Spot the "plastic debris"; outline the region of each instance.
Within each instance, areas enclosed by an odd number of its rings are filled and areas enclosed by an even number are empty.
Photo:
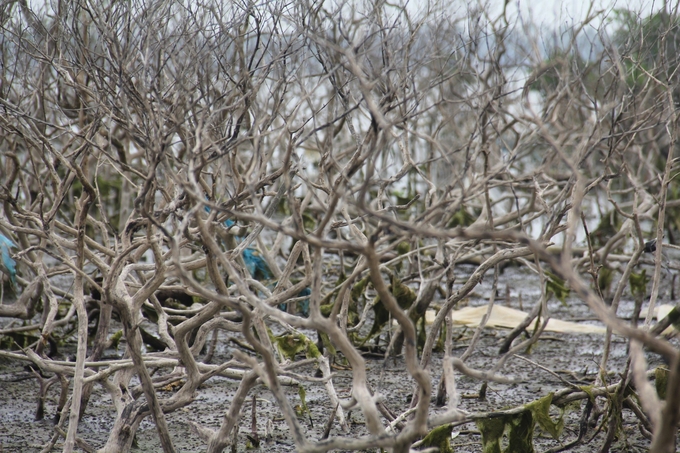
[[[647,241],[644,245],[643,253],[651,253],[655,252],[657,247],[656,246],[657,240],[655,239],[651,239],[653,240]]]
[[[305,317],[309,317],[309,298],[297,303],[297,314],[301,314]],[[311,295],[311,290],[307,287],[302,290],[298,293],[297,297],[307,297]],[[285,302],[278,305],[278,308],[282,311],[287,311],[287,307],[288,303]]]
[[[11,240],[4,235],[0,234],[0,247],[1,259],[0,270],[4,273],[9,276],[12,287],[16,287],[16,262],[12,258],[10,252],[10,248],[14,247],[15,248],[17,247]]]
[[[298,303],[299,312],[303,314],[305,317],[309,316],[309,306],[310,302],[308,298]],[[298,297],[307,297],[311,295],[311,291],[310,288],[304,288],[298,295]]]
[[[258,251],[254,247],[249,247],[243,250],[242,255],[245,264],[250,274],[254,278],[264,280],[271,280],[273,276],[272,272],[264,258],[260,256]],[[298,311],[305,316],[309,316],[309,299],[306,299],[298,304]],[[305,297],[311,295],[311,290],[305,287],[298,295],[298,297]],[[228,229],[236,224],[232,219],[227,219],[223,222]],[[243,241],[243,237],[237,236],[235,238],[238,244]],[[286,305],[285,303],[278,306],[282,311],[286,311]],[[206,206],[206,211],[209,212],[210,208]]]
[[[655,306],[653,313],[654,317],[659,321],[663,320],[667,316],[674,310],[676,309],[675,305],[669,304],[660,304]],[[677,323],[672,323],[669,327],[665,329],[662,333],[663,336],[673,336],[677,334],[680,330],[680,326],[677,326]],[[648,311],[648,307],[642,309],[640,315],[642,319],[646,318]]]
[[[490,316],[486,323],[486,327],[496,327],[512,329],[518,325],[526,318],[528,314],[522,311],[498,305],[494,305]],[[602,334],[606,333],[606,328],[601,326],[564,321],[557,319],[551,318],[546,326],[545,331],[553,332],[572,333],[595,334]],[[478,326],[488,309],[488,305],[476,307],[468,307],[452,312],[452,317],[454,324],[461,324],[471,326]],[[528,328],[533,329],[534,323]]]
[[[270,269],[266,262],[254,248],[247,248],[243,250],[242,254],[246,267],[253,278],[261,277],[263,279],[268,280],[272,278],[272,274]]]
[[[251,276],[256,279],[260,276],[260,279],[269,280],[273,277],[271,270],[265,260],[261,257],[256,249],[252,247],[248,247],[242,251],[242,256],[246,266]],[[223,221],[227,228],[232,226],[236,223],[230,219]],[[242,242],[243,238],[239,236],[234,237],[238,243]],[[207,206],[206,209],[210,210]]]

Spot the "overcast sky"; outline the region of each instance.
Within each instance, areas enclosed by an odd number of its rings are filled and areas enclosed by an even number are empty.
[[[590,3],[589,1],[567,0],[510,0],[510,5],[513,5],[516,12],[518,6],[524,18],[532,17],[535,23],[557,27],[561,25],[571,25],[582,22],[586,17]],[[610,16],[613,9],[623,8],[641,11],[643,16],[649,15],[652,11],[657,10],[662,6],[663,2],[658,0],[594,0],[594,10],[605,10],[605,17]],[[488,3],[493,7],[502,8],[503,0],[492,0]],[[600,24],[592,24],[597,26]]]

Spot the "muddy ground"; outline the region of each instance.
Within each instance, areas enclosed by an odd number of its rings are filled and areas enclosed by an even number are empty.
[[[38,382],[23,363],[0,358],[0,445],[3,452],[38,452],[51,437],[59,389],[55,385],[48,394],[45,420],[35,421]],[[490,383],[484,402],[476,398],[482,383],[463,376],[457,376],[458,389],[463,396],[459,408],[471,412],[484,412],[512,408],[537,399],[567,386],[558,377],[523,360],[509,360],[503,372],[521,380],[518,384],[507,385]],[[603,347],[603,335],[544,333],[543,337],[525,357],[551,370],[561,378],[579,385],[592,384],[596,378]],[[205,444],[191,429],[188,422],[192,421],[217,430],[239,382],[216,376],[201,387],[195,401],[187,407],[166,416],[176,450],[183,452],[205,451]],[[394,414],[408,409],[413,384],[401,359],[384,361],[374,354],[366,357],[372,389],[384,395],[386,404]],[[262,439],[259,450],[265,452],[287,452],[295,449],[285,423],[270,392],[265,387],[257,387],[258,436]],[[97,449],[105,444],[115,414],[109,395],[99,386],[91,399],[85,415],[79,426],[78,435]],[[497,303],[528,311],[541,292],[536,276],[522,268],[508,268],[502,276]],[[301,417],[309,439],[319,439],[332,409],[322,384],[304,383],[310,415]],[[475,368],[488,369],[497,361],[499,343],[508,332],[504,330],[486,329],[468,365]],[[637,418],[624,408],[623,429],[611,451],[646,451],[650,442],[640,434]],[[581,301],[571,297],[565,304],[552,299],[549,305],[553,318],[598,324]],[[475,423],[454,428],[452,443],[455,452],[482,452],[481,437]],[[614,338],[607,374],[612,384],[626,365],[628,343],[621,337]],[[154,427],[149,416],[138,430],[135,452],[162,451]],[[580,411],[578,404],[565,413],[565,429],[559,441],[566,443],[577,436]],[[251,404],[249,399],[242,412],[237,451],[246,451],[250,424]],[[352,382],[350,371],[337,368],[334,383],[341,399],[349,397]],[[472,306],[486,304],[491,290],[492,277],[488,276],[466,302]],[[453,337],[459,337],[454,346],[454,355],[460,355],[467,348],[473,329],[458,326]],[[536,451],[542,452],[561,444],[537,428],[535,440]],[[349,414],[353,433],[358,436],[366,433],[360,410]],[[600,432],[589,444],[567,450],[574,452],[598,451],[605,433]],[[212,362],[219,363],[231,357],[230,350],[234,345],[221,341]],[[436,354],[430,370],[437,385],[441,371],[441,354]],[[618,312],[623,318],[632,314],[633,302],[629,294]],[[292,404],[299,404],[298,387],[286,388]],[[647,354],[650,368],[664,364],[657,355]],[[668,302],[671,293],[667,283],[661,293],[661,302]],[[124,347],[106,352],[109,357],[120,357]],[[461,268],[460,284],[474,268]],[[342,435],[336,425],[330,435]],[[311,367],[303,371],[313,376],[314,371]],[[591,438],[595,432],[592,428],[586,437]],[[432,404],[432,412],[440,410]]]

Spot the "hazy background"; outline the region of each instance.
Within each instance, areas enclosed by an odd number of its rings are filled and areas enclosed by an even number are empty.
[[[643,16],[657,10],[662,6],[664,2],[639,0],[625,1],[595,0],[594,2],[582,1],[542,0],[538,1],[508,1],[508,10],[515,14],[519,11],[524,20],[533,19],[536,24],[548,27],[563,26],[570,26],[581,22],[585,19],[592,4],[592,11],[599,10],[605,10],[604,20],[611,16],[611,11],[621,8],[631,9],[641,11]],[[502,11],[504,1],[492,1],[487,3],[493,10]],[[597,18],[593,24],[597,28],[602,18]]]

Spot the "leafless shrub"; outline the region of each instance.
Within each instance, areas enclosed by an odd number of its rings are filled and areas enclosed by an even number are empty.
[[[616,317],[618,303],[645,250],[655,253],[650,306],[658,300],[665,235],[677,234],[675,170],[677,126],[677,11],[666,10],[649,19],[622,15],[618,33],[584,32],[599,12],[542,49],[528,24],[473,9],[458,17],[441,6],[333,5],[326,2],[90,2],[79,0],[49,3],[37,9],[22,0],[2,5],[0,116],[2,160],[2,234],[18,246],[12,251],[19,269],[12,302],[0,306],[0,316],[30,320],[40,339],[4,356],[31,362],[43,372],[74,383],[62,388],[61,418],[49,449],[64,435],[64,451],[93,448],[76,436],[80,417],[96,384],[110,393],[118,416],[102,452],[129,451],[141,420],[152,415],[164,452],[174,451],[164,415],[192,403],[201,384],[219,374],[241,380],[218,430],[194,424],[211,451],[223,451],[231,442],[249,392],[258,382],[267,386],[277,402],[298,452],[383,448],[404,452],[436,426],[482,419],[458,410],[454,373],[464,373],[481,380],[507,380],[501,370],[514,353],[540,338],[540,332],[502,355],[488,370],[471,370],[465,363],[475,344],[460,358],[452,357],[449,327],[443,373],[430,368],[433,348],[451,311],[486,275],[512,259],[526,263],[546,281],[545,270],[568,284],[610,330],[601,364],[606,369],[612,330],[631,340],[632,369],[615,388],[600,383],[590,396],[619,395],[630,381],[651,396],[642,348],[665,355],[670,364],[666,404],[650,398],[640,405],[650,418],[653,452],[674,451],[680,388],[678,349],[649,329],[650,317],[640,328]],[[387,353],[402,354],[416,388],[411,409],[386,422],[380,396],[372,394],[356,334],[367,319],[355,302],[369,281],[387,315],[399,323]],[[339,426],[346,429],[345,411],[356,406],[362,411],[368,433],[362,437],[335,435],[317,441],[307,437],[281,385],[312,377],[292,371],[298,367],[277,342],[283,338],[297,342],[319,369]],[[319,331],[352,368],[352,395],[346,402],[337,396],[330,367],[331,351],[321,352],[301,331]],[[236,333],[242,342],[227,362],[212,365],[200,351],[220,329]],[[47,347],[76,328],[76,360],[70,364],[53,359]],[[434,302],[438,288],[445,297],[419,353],[417,321]],[[451,399],[445,414],[431,414],[432,382],[440,377]],[[596,281],[607,271],[621,275],[612,290],[594,291],[582,276],[589,272]],[[103,360],[104,351],[121,338],[113,333],[121,322],[126,355],[118,360]],[[454,286],[456,263],[477,263],[477,269],[462,286]],[[589,398],[585,392],[568,388],[553,401]],[[173,396],[159,397],[158,388],[182,380]],[[582,233],[594,218],[611,227]],[[545,297],[532,313],[549,316]],[[271,326],[288,331],[288,338],[271,336]],[[153,332],[142,329],[144,318],[153,322]],[[151,366],[165,371],[152,376]]]

